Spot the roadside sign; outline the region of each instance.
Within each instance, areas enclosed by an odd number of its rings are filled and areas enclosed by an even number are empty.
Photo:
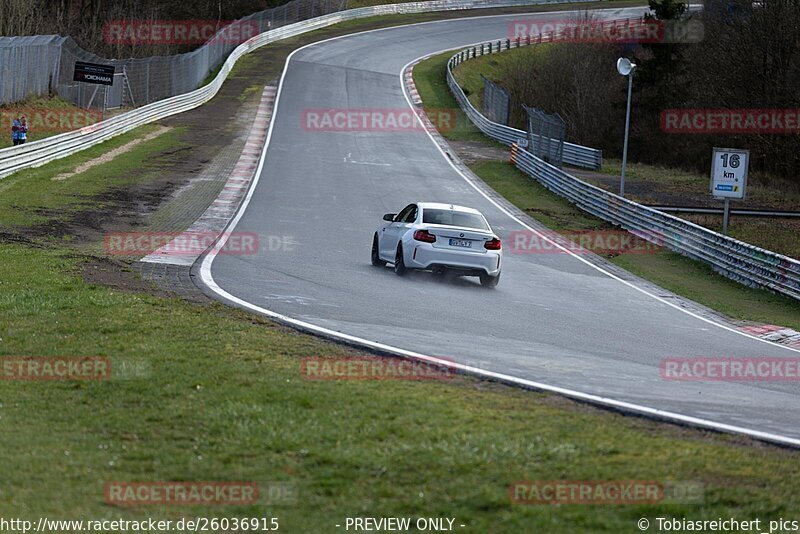
[[[111,65],[96,64],[76,61],[73,80],[75,81],[89,83],[106,85],[110,86],[113,85],[115,71],[115,67]]]
[[[740,149],[718,148],[714,147],[712,155],[711,182],[710,187],[712,195],[716,198],[733,199],[743,199],[745,196],[749,162],[749,150]]]

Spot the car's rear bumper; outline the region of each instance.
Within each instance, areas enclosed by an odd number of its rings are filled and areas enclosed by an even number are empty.
[[[491,276],[495,276],[501,272],[501,251],[486,251],[482,253],[454,251],[434,247],[428,243],[416,243],[406,253],[405,262],[407,267],[418,269],[452,269],[456,271],[462,271],[466,274],[478,274],[482,271]]]

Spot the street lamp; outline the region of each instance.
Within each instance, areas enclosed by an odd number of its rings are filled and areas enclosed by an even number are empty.
[[[625,191],[625,178],[627,159],[628,142],[629,132],[632,88],[633,72],[637,66],[626,58],[619,58],[616,65],[619,73],[624,76],[628,76],[628,90],[625,128],[623,154],[620,188],[620,196],[624,197]]]

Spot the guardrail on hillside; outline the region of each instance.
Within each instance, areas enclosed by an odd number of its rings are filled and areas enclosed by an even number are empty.
[[[464,61],[482,55],[557,39],[558,35],[553,33],[532,39],[491,41],[462,50],[449,59],[447,69],[447,83],[463,111],[484,134],[506,145],[511,145],[517,167],[541,183],[550,190],[566,198],[585,211],[690,258],[706,263],[719,273],[747,286],[764,288],[800,300],[800,261],[723,235],[675,216],[639,204],[587,183],[545,162],[516,144],[527,137],[526,132],[492,122],[474,108],[453,76],[452,69]],[[599,168],[602,161],[601,151],[564,142],[564,162],[581,167]]]
[[[516,147],[515,161],[518,168],[531,176],[550,190],[566,198],[585,211],[683,255],[705,263],[721,274],[748,286],[765,288],[800,300],[800,261],[733,239],[672,215],[639,204],[587,183],[543,161],[524,149]]]
[[[198,107],[215,96],[238,59],[249,52],[275,41],[302,34],[341,22],[378,15],[406,14],[438,11],[531,5],[559,4],[575,0],[436,0],[424,2],[415,2],[374,6],[341,11],[288,25],[259,34],[234,49],[212,82],[196,90],[155,102],[84,128],[18,146],[0,150],[0,179],[24,168],[39,166],[59,158],[68,156],[97,144],[142,125]]]
[[[453,74],[453,68],[467,60],[487,54],[496,53],[533,44],[545,42],[556,38],[555,33],[533,39],[529,36],[525,39],[510,39],[488,42],[473,46],[459,52],[450,58],[447,65],[447,82],[450,89],[462,109],[469,118],[484,134],[497,141],[508,146],[522,139],[527,139],[527,132],[490,121],[473,106],[462,89],[458,84]],[[595,170],[600,169],[602,162],[602,150],[564,142],[563,149],[563,162],[576,166]]]

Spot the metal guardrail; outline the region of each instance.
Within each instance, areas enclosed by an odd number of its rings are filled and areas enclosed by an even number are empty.
[[[587,183],[537,158],[526,150],[517,148],[515,160],[517,167],[531,176],[550,190],[566,198],[582,209],[600,218],[653,242],[664,246],[683,255],[710,265],[714,270],[727,277],[748,286],[765,288],[800,300],[800,261],[725,236],[680,218],[634,202]]]
[[[529,36],[525,39],[509,39],[493,41],[470,47],[457,53],[449,59],[447,66],[447,82],[450,89],[462,109],[469,118],[484,134],[497,141],[508,146],[528,137],[527,132],[497,123],[491,121],[481,114],[471,103],[455,79],[452,69],[466,60],[485,55],[557,39],[557,34],[550,34],[533,39]],[[571,165],[594,170],[600,169],[602,162],[602,151],[592,148],[570,143],[564,141],[562,158],[564,163]],[[533,136],[534,142],[537,136]]]
[[[259,34],[234,49],[222,66],[220,71],[211,83],[196,90],[152,103],[131,111],[80,129],[14,147],[0,149],[0,179],[22,169],[40,166],[56,159],[71,155],[135,128],[200,106],[215,96],[238,59],[250,52],[275,41],[298,35],[329,26],[340,22],[379,15],[407,14],[438,11],[565,3],[570,0],[436,0],[366,7],[337,12],[281,27]]]
[[[729,209],[731,215],[751,217],[778,218],[800,218],[800,211],[792,211],[772,210],[741,208],[743,209]],[[719,208],[680,206],[648,205],[649,208],[664,212],[673,213],[705,214],[716,215],[723,215],[725,209]]]
[[[556,40],[559,36],[554,33],[533,39],[492,41],[462,50],[449,59],[447,67],[447,83],[460,106],[468,117],[484,134],[504,144],[513,146],[514,160],[518,168],[530,175],[550,190],[566,198],[581,209],[650,241],[668,248],[683,255],[710,265],[717,272],[747,286],[764,288],[800,300],[800,261],[755,246],[723,235],[667,213],[634,202],[587,183],[545,162],[516,144],[526,138],[526,132],[492,122],[474,108],[453,76],[452,69],[468,59],[532,44]],[[602,153],[598,150],[564,142],[563,162],[577,166],[596,169],[602,164]]]

